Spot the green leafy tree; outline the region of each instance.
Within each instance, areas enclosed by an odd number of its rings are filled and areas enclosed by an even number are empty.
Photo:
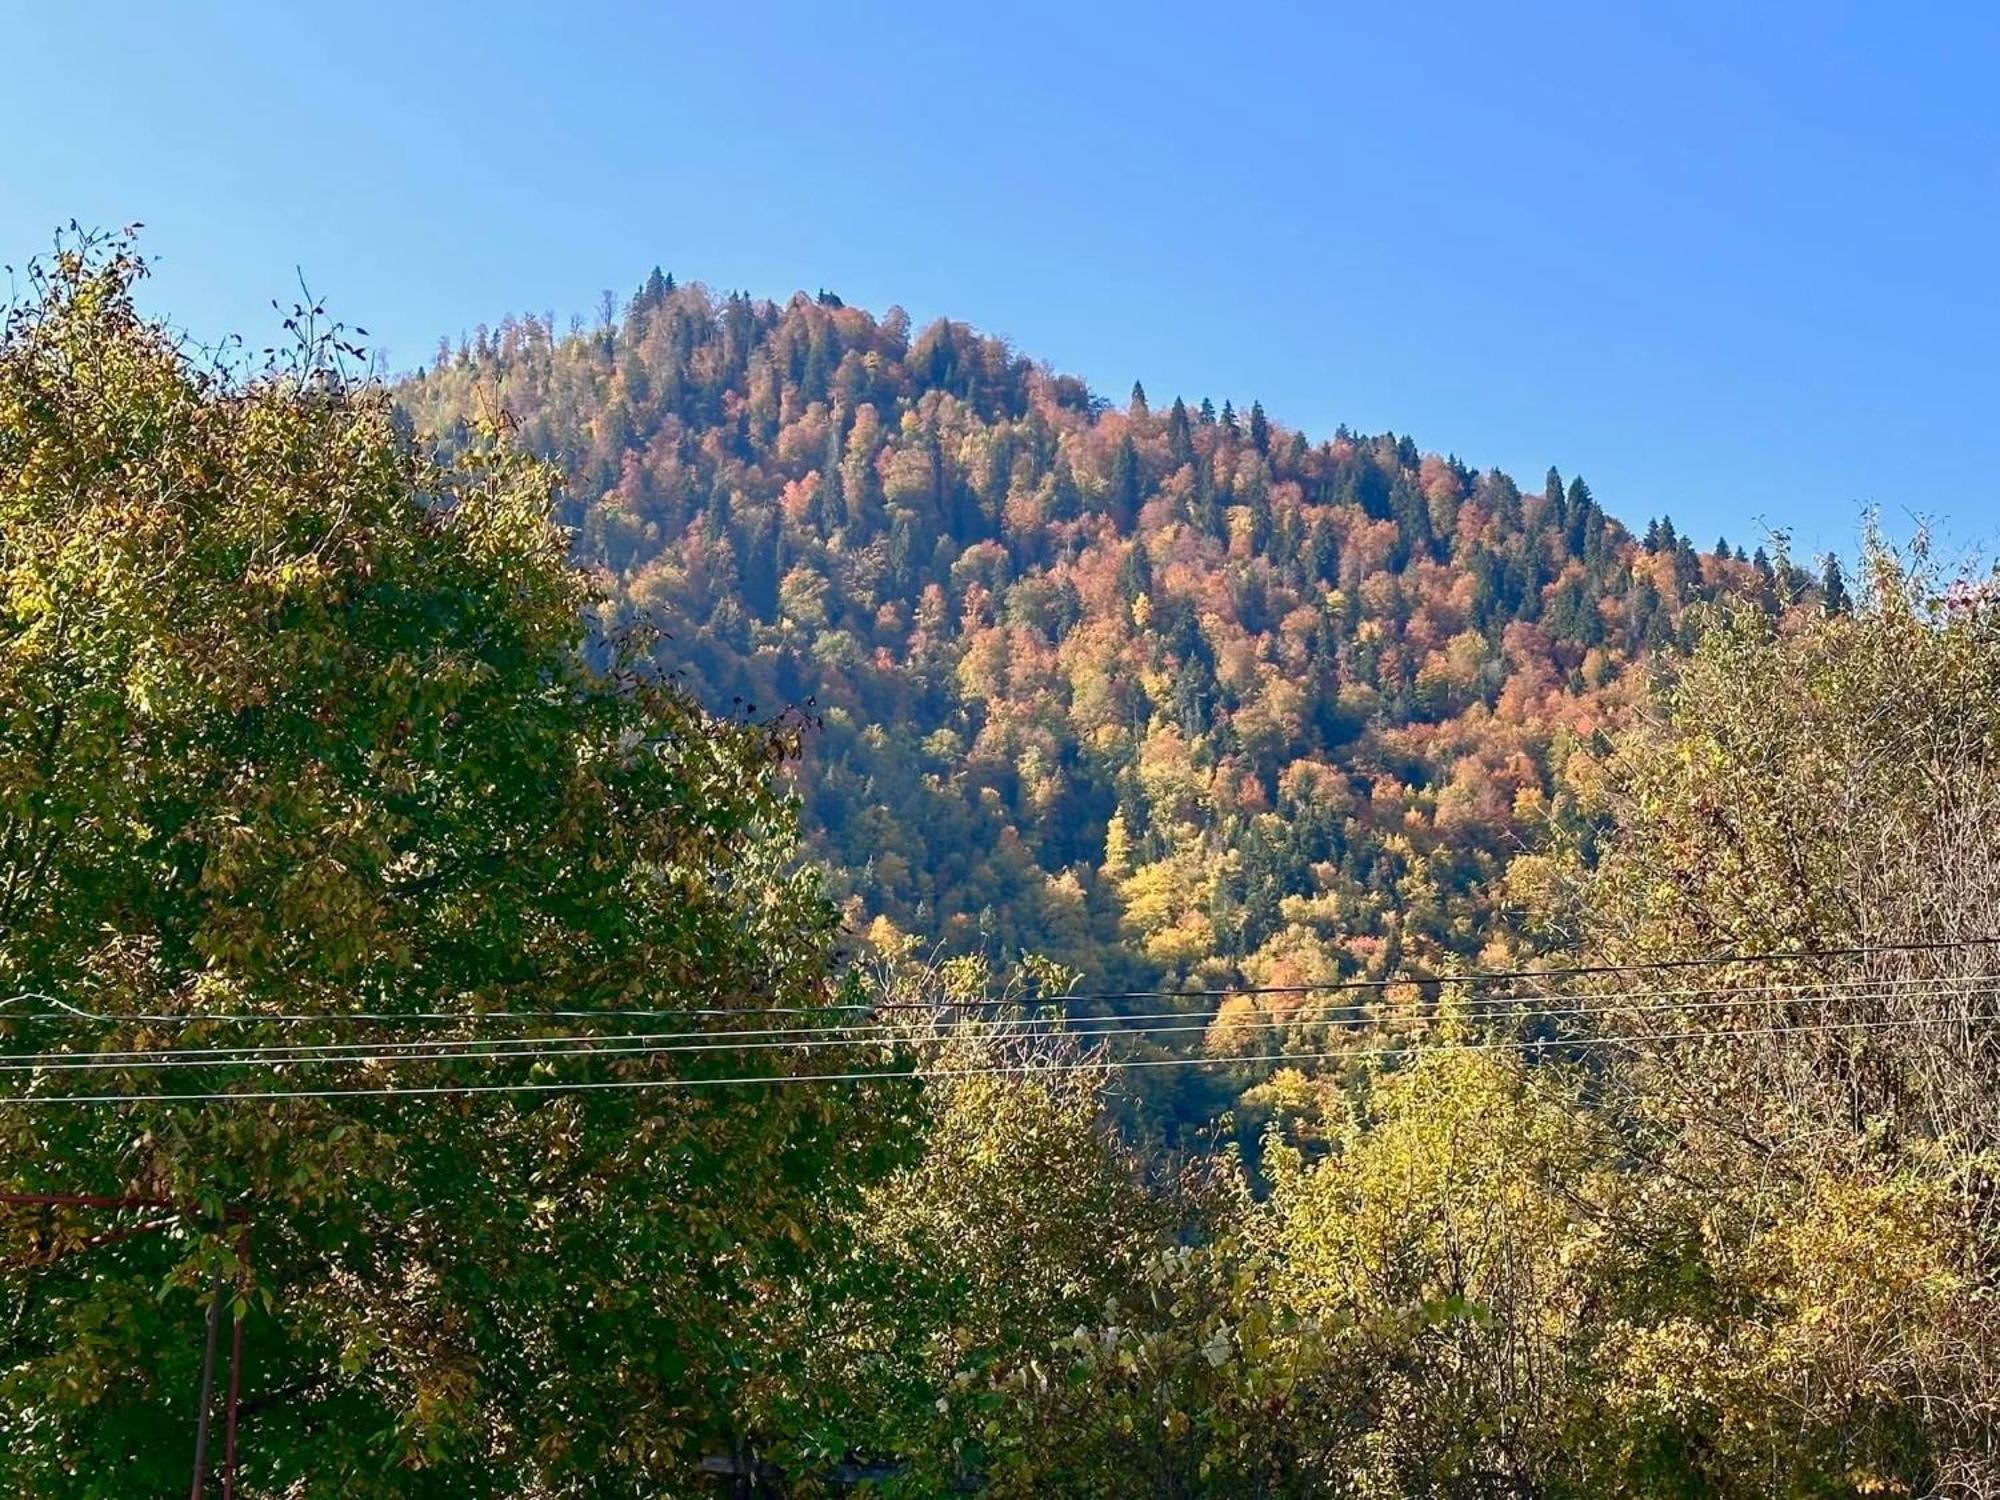
[[[994,1496],[1070,1495],[1084,1497],[1301,1493],[1302,1473],[1286,1456],[1290,1430],[1272,1417],[1285,1409],[1297,1357],[1268,1308],[1242,1181],[1225,1165],[1172,1179],[1153,1175],[1109,1126],[1114,1076],[1081,1035],[1022,1033],[1016,1011],[992,1020],[994,997],[1057,992],[1072,978],[1037,960],[1002,976],[974,958],[932,966],[901,961],[884,969],[877,995],[901,1005],[926,1078],[915,1159],[870,1190],[855,1219],[864,1271],[833,1293],[808,1288],[797,1315],[820,1333],[808,1383],[785,1404],[823,1413],[781,1451],[783,1469],[800,1479],[852,1454],[875,1460],[890,1494],[928,1497],[970,1481]]]
[[[1600,1338],[1616,1323],[1632,1235],[1605,1233],[1627,1197],[1616,1150],[1569,1077],[1501,1055],[1440,1051],[1364,1079],[1353,1107],[1293,1072],[1268,1089],[1328,1137],[1312,1155],[1274,1129],[1265,1161],[1274,1183],[1264,1214],[1274,1302],[1292,1318],[1292,1359],[1309,1384],[1292,1403],[1303,1463],[1325,1493],[1466,1495],[1632,1493],[1631,1474],[1592,1473],[1592,1462],[1620,1433],[1596,1359]]]
[[[1612,1012],[1599,1024],[1645,1042],[1623,1050],[1608,1099],[1701,1233],[1681,1283],[1692,1295],[1628,1350],[1628,1382],[1666,1396],[1659,1413],[1717,1489],[1985,1494],[1994,1490],[1995,1299],[2000,1259],[1990,1182],[2000,1129],[1987,1002],[1993,954],[1979,942],[2000,931],[2000,776],[2000,641],[1988,592],[1940,579],[1922,554],[1906,560],[1871,546],[1863,598],[1848,614],[1818,611],[1789,630],[1748,606],[1717,620],[1673,679],[1662,718],[1629,731],[1604,769],[1577,776],[1612,831],[1588,867],[1576,929],[1599,962],[1731,953],[1827,953],[1817,960],[1706,971],[1707,987],[1735,981],[1762,989],[1690,1010]]]
[[[349,377],[358,351],[313,308],[298,309],[299,359],[248,377],[202,365],[132,305],[140,262],[118,241],[68,247],[39,271],[0,335],[0,995],[0,1032],[17,1053],[539,1034],[550,1022],[480,1023],[482,1013],[697,1008],[726,1031],[773,1003],[813,1014],[831,1003],[832,913],[799,860],[775,768],[791,748],[791,725],[725,722],[583,633],[591,593],[552,517],[552,472],[489,442],[439,466],[406,441],[384,394]],[[693,1458],[732,1437],[739,1394],[781,1350],[752,1335],[758,1308],[828,1234],[843,1189],[873,1163],[894,1102],[782,1085],[688,1088],[703,1077],[776,1075],[822,1061],[730,1051],[491,1061],[142,1065],[19,1074],[0,1112],[0,1181],[9,1191],[144,1195],[180,1206],[163,1228],[93,1247],[107,1224],[75,1212],[8,1211],[8,1244],[41,1260],[4,1271],[8,1352],[0,1378],[0,1487],[20,1496],[164,1494],[184,1486],[204,1302],[223,1294],[244,1335],[243,1490],[254,1495],[559,1495],[685,1486]],[[248,1224],[249,1278],[236,1281],[233,1214]],[[454,1094],[454,1086],[503,1084],[547,1091]]]

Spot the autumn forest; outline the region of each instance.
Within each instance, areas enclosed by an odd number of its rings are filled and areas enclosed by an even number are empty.
[[[1121,408],[957,322],[913,330],[899,311],[879,320],[824,292],[777,305],[677,284],[656,269],[616,320],[562,337],[548,318],[510,319],[451,349],[397,391],[416,426],[455,444],[501,413],[526,448],[560,466],[581,560],[605,574],[611,630],[643,624],[666,635],[659,657],[711,709],[755,715],[791,705],[811,721],[796,776],[807,830],[854,941],[876,951],[1049,958],[1108,991],[1314,984],[1422,967],[1502,967],[1534,946],[1532,904],[1507,884],[1517,856],[1546,854],[1567,797],[1564,764],[1628,719],[1660,654],[1693,641],[1701,606],[1846,608],[1838,562],[1809,574],[1769,543],[1698,549],[1664,517],[1633,533],[1555,469],[1530,489],[1392,434],[1307,436],[1202,397],[1153,404],[1138,385]],[[1178,1078],[1197,1118],[1228,1102],[1202,1077]],[[1266,1041],[1241,1028],[1216,1042],[1254,1051]]]
[[[363,336],[308,300],[267,357],[199,348],[151,313],[141,240],[73,232],[23,273],[0,336],[0,1488],[26,1498],[181,1494],[258,1500],[491,1496],[1990,1496],[2000,1492],[2000,985],[2000,590],[1991,571],[1865,532],[1850,562],[1795,556],[1782,533],[1696,539],[1557,468],[1517,479],[1395,433],[1301,432],[1257,400],[1142,388],[1112,398],[961,322],[865,312],[826,290],[771,301],[654,273],[591,322],[510,316],[393,378],[372,372]]]

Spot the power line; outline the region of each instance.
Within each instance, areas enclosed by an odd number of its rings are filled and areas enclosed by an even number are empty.
[[[1049,1005],[1168,997],[1205,998],[1388,989],[1404,986],[1457,986],[1564,978],[1598,977],[1624,973],[1673,971],[1740,964],[1821,962],[1833,959],[1956,950],[2000,945],[2000,936],[1802,950],[1720,954],[1702,957],[1533,969],[1491,970],[1460,974],[1407,974],[1380,978],[1195,989],[1074,992],[1062,996],[962,1001],[961,1005],[1045,1004]]]
[[[902,1027],[877,1023],[819,1027],[545,1035],[493,1038],[448,1038],[185,1048],[109,1050],[91,1053],[58,1052],[0,1053],[0,1071],[24,1071],[74,1062],[97,1066],[148,1066],[186,1059],[197,1063],[250,1062],[310,1062],[350,1053],[365,1059],[401,1056],[534,1055],[563,1042],[590,1049],[601,1043],[702,1041],[699,1048],[655,1047],[634,1050],[754,1050],[845,1041],[935,1039]],[[1529,1020],[1638,1011],[1671,1011],[1854,999],[1921,998],[1933,993],[1966,992],[1965,986],[1998,975],[1955,978],[1828,981],[1812,994],[1801,994],[1790,984],[1588,992],[1589,1005],[1554,1007],[1508,998],[1481,1000],[1450,1014],[1464,1020]],[[1364,1024],[1384,1018],[1368,1015],[1274,1017],[1266,1011],[1234,1020],[1187,1011],[1077,1017],[1019,1017],[973,1023],[995,1034],[1099,1035],[1174,1029],[1150,1024],[1201,1021],[1199,1029],[1288,1024]],[[1628,1005],[1624,1001],[1664,999],[1666,1004]],[[1774,994],[1777,999],[1753,1000],[1742,997]]]
[[[593,1092],[724,1087],[1105,1072],[1185,1066],[1232,1066],[1341,1059],[1354,1060],[1424,1054],[1511,1051],[1538,1053],[1549,1049],[1733,1040],[1770,1036],[1883,1031],[1912,1027],[1962,1024],[1963,1017],[1915,1018],[1666,1033],[1472,1043],[1456,1042],[1241,1056],[1195,1056],[1154,1059],[1086,1060],[1073,1063],[1046,1062],[961,1068],[869,1070],[810,1074],[524,1083],[411,1085],[334,1089],[129,1094],[11,1095],[0,1099],[3,1106],[248,1102],[373,1097]]]
[[[335,1043],[251,1048],[220,1047],[91,1053],[0,1054],[0,1072],[131,1071],[186,1067],[263,1067],[547,1059],[573,1056],[772,1051],[809,1052],[833,1047],[938,1042],[955,1034],[929,1035],[883,1026],[813,1028],[780,1037],[760,1037],[760,1033],[671,1032]],[[1799,994],[1787,986],[1757,986],[1733,990],[1637,991],[1588,997],[1595,1001],[1672,994],[1705,998],[1644,1004],[1606,1004],[1548,1007],[1503,1000],[1483,1002],[1480,1007],[1414,1018],[1426,1022],[1534,1022],[1587,1017],[1775,1007],[1900,999],[1994,998],[2000,990],[1975,984],[1970,979],[1885,981],[1863,988],[1826,986],[1836,992]],[[1236,1031],[1272,1025],[1266,1013],[1237,1018],[1165,1012],[1136,1016],[1022,1018],[983,1023],[971,1034],[999,1040],[1112,1039]],[[1294,1024],[1357,1027],[1382,1024],[1388,1017],[1364,1015],[1288,1019]]]
[[[900,1026],[866,1023],[825,1027],[540,1035],[494,1038],[475,1037],[185,1048],[109,1050],[91,1053],[60,1052],[0,1053],[0,1071],[25,1071],[68,1063],[146,1066],[186,1059],[199,1063],[313,1061],[347,1052],[369,1060],[393,1056],[538,1055],[565,1042],[588,1048],[611,1042],[663,1043],[706,1039],[700,1048],[654,1047],[633,1050],[751,1050],[857,1040],[935,1040]],[[1589,1015],[1867,999],[1924,998],[1937,994],[1974,993],[1965,987],[1998,975],[1826,982],[1804,995],[1792,984],[1585,992],[1589,1004],[1553,1007],[1513,998],[1483,999],[1450,1014],[1461,1020],[1532,1020]],[[1109,1035],[1171,1029],[1149,1024],[1202,1020],[1202,1027],[1234,1028],[1272,1024],[1365,1024],[1385,1018],[1370,1015],[1274,1017],[1266,1011],[1234,1020],[1185,1010],[1083,1017],[1019,1017],[973,1023],[993,1034]],[[1666,999],[1666,1004],[1632,1005],[1625,1001]],[[1776,995],[1776,999],[1746,999],[1757,995]],[[1532,1001],[1569,997],[1539,996]]]
[[[53,1011],[21,1012],[11,1018],[25,1021],[82,1020],[115,1023],[180,1024],[327,1024],[331,1023],[390,1024],[429,1021],[469,1023],[496,1020],[698,1017],[729,1017],[760,1014],[822,1014],[840,1011],[913,1011],[1017,1005],[1054,1006],[1146,999],[1215,999],[1243,996],[1334,993],[1353,990],[1381,990],[1403,986],[1464,986],[1683,970],[1743,964],[1820,963],[1836,959],[1949,951],[2000,945],[2000,935],[1969,938],[1716,955],[1680,959],[1469,972],[1398,975],[1378,978],[1173,990],[1143,989],[924,1001],[829,1002],[818,1006],[771,1006],[371,1012],[161,1012],[99,1013],[43,994],[31,993],[0,1000],[0,1008],[22,999],[40,999],[61,1008]]]

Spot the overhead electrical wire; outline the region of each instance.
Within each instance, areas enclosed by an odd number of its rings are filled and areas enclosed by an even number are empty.
[[[804,1028],[781,1033],[693,1031],[413,1040],[83,1052],[0,1053],[0,1073],[84,1071],[117,1072],[186,1067],[266,1067],[430,1062],[535,1060],[558,1057],[709,1052],[812,1051],[834,1047],[934,1042],[965,1034],[990,1040],[1107,1039],[1237,1031],[1283,1024],[1362,1027],[1403,1019],[1372,1014],[1276,1018],[1262,1012],[1236,1017],[1158,1011],[1146,1015],[1020,1018],[976,1023],[932,1035],[886,1026]],[[1481,1001],[1476,1006],[1407,1018],[1422,1021],[1530,1023],[1592,1017],[1684,1013],[1721,1009],[1756,1010],[1779,1006],[1945,998],[1996,998],[2000,989],[1975,982],[2000,978],[1988,974],[1959,980],[1932,979],[1829,984],[1809,993],[1772,985],[1673,991],[1600,992],[1588,995],[1589,1004],[1549,1006],[1504,999]]]
[[[1445,1041],[1426,1044],[1237,1056],[1180,1056],[1165,1058],[1033,1062],[964,1067],[857,1070],[819,1073],[500,1083],[397,1085],[339,1088],[137,1094],[0,1095],[0,1108],[63,1105],[122,1105],[156,1103],[257,1103],[315,1099],[506,1094],[565,1094],[591,1092],[775,1086],[824,1083],[1104,1072],[1190,1066],[1228,1066],[1449,1053],[1524,1052],[1691,1041],[1710,1042],[1757,1037],[1885,1031],[1913,1027],[1962,1024],[1963,1017],[1943,1016],[1826,1023],[1798,1023],[1762,1028],[1737,1028],[1671,1033],[1476,1042]]]
[[[1415,986],[1471,986],[1755,964],[1820,963],[1838,959],[1951,951],[2000,945],[2000,936],[1977,937],[1747,953],[1728,953],[1688,958],[1460,973],[1415,974],[1284,984],[1172,990],[1129,990],[970,998],[945,1001],[943,1007],[972,1008],[1034,1005],[1052,1007],[1142,999],[1209,999],[1286,994],[1318,994]],[[395,1024],[423,1021],[546,1020],[688,1016],[729,1017],[756,1014],[823,1014],[835,1011],[931,1011],[941,1008],[937,1001],[830,1002],[816,1006],[771,1006],[376,1012],[232,1012],[220,1011],[99,1013],[44,994],[32,993],[0,1000],[0,1009],[21,999],[40,999],[59,1008],[37,1012],[0,1013],[0,1018],[28,1021],[73,1020],[159,1024],[326,1024],[330,1023]]]
[[[1809,963],[1856,957],[1948,951],[2000,945],[2000,936],[1739,954],[1729,953],[1699,957],[1530,969],[1490,970],[1458,975],[1448,973],[1364,978],[1285,985],[1259,985],[1160,992],[1146,991],[1075,993],[1062,1001],[1110,1001],[1148,997],[1157,993],[1177,994],[1191,999],[1295,993],[1313,993],[1435,985],[1439,986],[1595,977],[1626,973],[1671,971],[1745,964]]]

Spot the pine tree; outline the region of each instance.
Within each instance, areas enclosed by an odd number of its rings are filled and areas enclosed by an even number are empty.
[[[1701,570],[1698,556],[1689,540],[1683,535],[1676,540],[1674,551],[1674,569],[1677,586],[1684,594],[1690,587],[1698,587],[1701,581]]]
[[[1195,456],[1188,413],[1184,401],[1177,396],[1169,415],[1167,434],[1170,454],[1176,469],[1192,462]]]
[[[1579,475],[1569,483],[1566,500],[1566,538],[1569,552],[1585,557],[1594,567],[1603,550],[1603,517],[1585,480]]]
[[[849,519],[844,495],[841,471],[842,449],[842,434],[838,422],[830,424],[827,446],[821,470],[817,507],[821,511],[823,533],[846,526]]]
[[[1824,560],[1821,582],[1822,603],[1827,611],[1835,613],[1847,613],[1851,607],[1851,600],[1839,559],[1836,555],[1829,553]]]
[[[1136,417],[1143,417],[1149,414],[1149,408],[1145,391],[1142,383],[1136,380],[1131,389],[1130,404],[1131,414]]]
[[[1130,529],[1136,518],[1140,502],[1141,484],[1139,464],[1135,446],[1129,432],[1122,437],[1115,454],[1109,481],[1108,500],[1109,511],[1114,524],[1122,531]]]
[[[836,357],[832,344],[831,330],[823,318],[813,325],[808,341],[808,351],[800,382],[800,392],[807,401],[824,401],[829,393],[829,384]]]
[[[1149,591],[1152,581],[1149,556],[1142,541],[1134,540],[1127,549],[1120,571],[1120,584],[1122,596],[1128,604]]]
[[[1311,576],[1324,583],[1331,584],[1337,581],[1339,568],[1339,550],[1337,537],[1330,522],[1323,515],[1312,528],[1308,550],[1308,565]]]
[[[1261,454],[1268,454],[1270,432],[1268,420],[1260,401],[1253,400],[1249,421],[1249,434],[1253,447]]]
[[[1428,503],[1420,490],[1407,476],[1399,475],[1393,483],[1390,494],[1390,510],[1399,532],[1401,557],[1397,561],[1404,562],[1413,559],[1430,559],[1433,555],[1433,538]]]

